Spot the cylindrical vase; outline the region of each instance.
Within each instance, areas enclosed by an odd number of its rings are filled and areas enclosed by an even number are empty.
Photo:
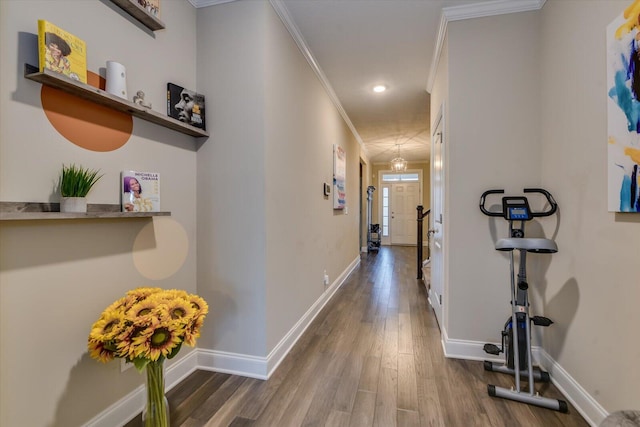
[[[127,100],[126,69],[122,64],[114,61],[107,61],[106,72],[106,92]]]

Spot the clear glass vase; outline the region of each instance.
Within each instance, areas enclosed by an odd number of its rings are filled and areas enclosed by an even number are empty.
[[[143,427],[170,427],[169,404],[164,392],[165,388],[164,379],[164,361],[152,361],[147,364],[145,369],[146,373],[145,379],[146,395],[146,405],[142,413]]]

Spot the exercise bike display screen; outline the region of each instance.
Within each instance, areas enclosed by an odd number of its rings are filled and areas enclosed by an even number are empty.
[[[503,215],[506,220],[513,221],[528,221],[532,219],[532,215],[529,207],[528,200],[524,197],[503,197]]]
[[[524,207],[509,207],[508,210],[508,215],[509,219],[520,220],[525,220],[529,218],[528,210]]]

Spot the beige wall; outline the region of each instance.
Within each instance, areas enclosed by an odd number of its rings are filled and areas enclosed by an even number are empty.
[[[213,101],[208,108],[212,133],[209,141],[198,150],[198,289],[212,305],[212,312],[206,321],[200,343],[200,347],[233,353],[264,356],[266,351],[266,230],[265,207],[266,194],[265,173],[265,81],[263,74],[266,53],[264,41],[266,28],[265,15],[270,6],[263,2],[234,2],[198,9],[198,85]]]
[[[266,268],[267,306],[267,352],[271,351],[322,294],[327,288],[322,281],[325,269],[331,284],[359,255],[359,145],[327,95],[323,87],[275,12],[269,7],[265,17],[267,26],[266,49],[266,65],[264,70],[265,94],[266,207],[265,211],[267,256]],[[347,210],[334,210],[332,197],[324,199],[322,183],[333,183],[333,147],[335,143],[345,150],[347,166],[346,186],[347,194]]]
[[[501,328],[510,312],[509,306],[508,257],[494,249],[495,239],[507,236],[507,221],[485,216],[479,211],[478,202],[481,194],[487,189],[502,188],[507,192],[517,193],[526,187],[537,187],[540,182],[540,148],[539,139],[538,18],[537,11],[451,22],[448,31],[448,89],[446,125],[448,136],[445,140],[446,196],[444,219],[448,239],[445,245],[448,281],[444,287],[449,301],[445,311],[448,338],[484,342],[498,341]],[[536,262],[531,256],[530,267],[534,268]],[[438,112],[438,104],[431,111]]]
[[[287,31],[268,2],[233,2],[200,9],[198,15],[198,82],[204,92],[215,94],[213,144],[207,144],[198,151],[198,253],[198,289],[213,301],[216,311],[207,321],[207,333],[200,342],[204,348],[265,358],[324,292],[323,276],[325,269],[332,283],[358,255],[359,199],[358,171],[360,148]],[[332,210],[332,199],[323,198],[322,184],[332,182],[333,144],[340,144],[347,152],[348,214]],[[233,160],[246,158],[240,169]]]
[[[66,220],[1,222],[0,230],[0,426],[77,426],[87,421],[141,384],[144,378],[133,369],[121,374],[118,362],[103,365],[87,356],[86,343],[89,330],[104,308],[134,287],[146,285],[181,288],[191,292],[196,292],[196,254],[195,189],[196,145],[193,138],[134,118],[133,134],[126,145],[115,151],[100,153],[78,148],[56,132],[43,113],[40,100],[41,85],[23,78],[22,73],[24,61],[37,64],[36,36],[38,19],[46,19],[85,40],[88,47],[88,68],[97,73],[109,59],[118,60],[127,66],[129,93],[142,88],[156,111],[165,113],[167,81],[195,88],[195,10],[188,2],[163,1],[163,19],[168,28],[153,35],[109,2],[87,1],[0,1],[0,76],[0,201],[58,201],[52,190],[62,163],[74,163],[101,169],[105,175],[89,195],[89,203],[119,203],[119,175],[121,170],[134,169],[158,171],[161,175],[162,208],[172,212],[172,217],[153,220]],[[150,280],[144,264],[160,268],[179,262],[176,272],[163,279]],[[186,238],[186,248],[177,254],[170,241]],[[189,353],[189,348],[184,348],[179,358]],[[178,261],[186,255],[184,263]]]
[[[540,15],[542,124],[541,141],[541,183],[550,189],[557,198],[560,208],[556,240],[560,250],[553,258],[548,270],[542,296],[546,313],[558,323],[559,328],[552,328],[545,336],[544,348],[608,411],[623,409],[640,409],[640,341],[638,337],[640,289],[637,276],[638,254],[637,242],[640,237],[639,218],[633,214],[616,214],[607,212],[607,130],[606,44],[605,27],[632,2],[628,1],[592,1],[587,8],[582,1],[552,1],[546,3]],[[550,226],[548,233],[556,231]]]
[[[108,2],[0,2],[1,51],[3,84],[0,90],[0,189],[2,201],[58,201],[51,191],[61,163],[70,162],[101,168],[105,175],[90,195],[90,203],[119,203],[118,176],[122,169],[155,170],[162,175],[162,209],[172,211],[172,218],[135,221],[74,221],[2,222],[0,239],[0,326],[1,426],[34,425],[65,426],[83,424],[143,382],[134,369],[120,374],[118,362],[104,366],[90,359],[85,351],[88,330],[104,308],[130,288],[143,285],[180,288],[203,295],[211,308],[198,347],[248,356],[266,356],[325,290],[321,280],[325,269],[333,282],[358,255],[359,203],[358,168],[361,150],[268,2],[236,2],[199,10],[198,17],[188,2],[163,2],[162,17],[168,28],[154,34],[142,28]],[[88,68],[97,72],[109,58],[127,65],[129,92],[144,89],[155,110],[164,113],[167,80],[197,90],[207,95],[207,121],[212,137],[199,141],[136,119],[130,142],[115,152],[97,153],[78,148],[55,132],[42,113],[39,97],[40,86],[21,77],[23,61],[36,63],[35,36],[37,18],[44,18],[85,39],[89,50]],[[322,183],[332,181],[332,144],[340,144],[347,152],[348,214],[332,210],[332,201],[322,198]],[[168,278],[148,280],[143,266],[167,267],[183,256],[187,258]],[[186,240],[185,255],[162,245],[178,239]]]
[[[634,303],[640,299],[635,270],[637,252],[634,242],[638,233],[636,216],[607,213],[605,27],[630,4],[626,1],[594,1],[548,0],[541,11],[450,22],[443,57],[432,94],[433,112],[445,101],[447,187],[444,219],[447,230],[445,276],[447,308],[445,326],[448,338],[472,342],[496,341],[509,309],[507,303],[508,259],[492,249],[496,239],[506,234],[506,222],[483,217],[477,206],[481,192],[491,188],[504,188],[509,192],[519,192],[523,187],[539,185],[549,190],[559,202],[558,215],[527,224],[529,235],[555,238],[559,247],[558,254],[529,256],[529,274],[533,312],[550,317],[557,323],[533,337],[577,384],[574,390],[584,390],[592,408],[601,405],[606,412],[638,407],[640,373],[636,368],[640,355],[640,344],[634,338],[640,318]],[[595,425],[601,421],[601,412],[589,409],[588,416]]]
[[[358,255],[360,148],[267,2],[236,2],[199,10],[198,17],[187,2],[164,2],[162,18],[168,29],[153,34],[134,23],[109,2],[0,2],[2,48],[2,75],[9,83],[1,86],[0,188],[3,201],[57,201],[50,193],[60,164],[71,161],[101,168],[106,175],[90,195],[90,203],[119,203],[118,176],[121,169],[155,170],[161,172],[163,209],[172,211],[172,218],[152,221],[50,221],[2,223],[0,239],[1,263],[0,371],[2,382],[0,425],[81,425],[137,387],[143,378],[133,370],[120,374],[118,362],[103,366],[86,355],[86,336],[101,310],[130,288],[142,285],[177,287],[203,295],[211,307],[198,347],[248,356],[266,356],[325,290],[321,278],[325,268],[332,283]],[[196,88],[207,96],[207,123],[212,137],[199,141],[136,119],[130,143],[111,153],[95,153],[75,147],[54,131],[41,112],[38,84],[24,80],[20,74],[24,58],[35,58],[36,19],[45,18],[85,39],[89,47],[89,69],[97,71],[110,58],[127,64],[129,90],[144,89],[155,110],[164,113],[166,81]],[[348,214],[332,210],[332,201],[322,198],[322,183],[332,181],[332,144],[340,144],[347,152]],[[184,254],[167,253],[161,243],[183,237],[187,236],[186,259],[173,275],[161,280],[147,280],[139,264],[165,266]],[[301,102],[299,93],[312,94]],[[300,122],[292,122],[290,114],[296,114]],[[87,17],[100,16],[99,23]]]
[[[120,375],[118,364],[101,365],[86,355],[86,335],[102,309],[131,287],[148,284],[200,292],[213,307],[199,343],[202,348],[265,356],[324,290],[320,278],[325,267],[332,281],[357,254],[357,208],[349,198],[349,215],[334,212],[321,195],[321,183],[331,179],[330,147],[337,142],[348,151],[348,194],[357,195],[359,149],[266,3],[236,2],[199,10],[197,52],[194,9],[186,2],[164,1],[162,18],[168,28],[153,35],[134,23],[108,2],[48,1],[0,1],[0,76],[0,201],[56,201],[50,193],[61,163],[71,161],[101,168],[106,175],[89,196],[92,203],[118,203],[117,176],[121,169],[152,169],[162,173],[163,208],[172,211],[171,219],[148,221],[49,221],[0,223],[0,425],[80,425],[134,389],[143,379],[132,369]],[[607,411],[637,406],[640,349],[634,328],[640,321],[634,303],[640,299],[635,281],[636,217],[606,212],[606,149],[605,26],[628,5],[627,1],[596,1],[548,0],[542,11],[451,22],[432,96],[433,112],[445,101],[447,143],[446,246],[447,330],[449,338],[482,342],[496,340],[508,310],[505,294],[508,260],[492,249],[496,238],[506,235],[505,221],[491,221],[477,210],[478,197],[485,189],[498,187],[514,193],[526,186],[542,185],[556,195],[561,215],[530,225],[531,232],[555,237],[561,250],[553,256],[540,256],[530,264],[534,311],[557,321],[544,335],[543,348]],[[22,78],[22,62],[34,62],[36,21],[45,18],[85,39],[89,47],[89,69],[96,71],[110,58],[127,64],[130,92],[142,87],[157,111],[163,112],[167,80],[205,92],[212,137],[198,145],[189,137],[134,119],[134,133],[129,143],[112,153],[95,153],[73,146],[55,131],[41,112],[40,85]],[[157,265],[165,263],[159,245],[177,223],[188,238],[188,253],[184,265],[168,278],[150,281],[136,265],[137,256],[157,252]],[[289,85],[310,94],[297,106]],[[298,156],[308,161],[287,170],[288,160]],[[299,114],[299,123],[287,124],[287,114]],[[378,175],[375,166],[369,166],[365,176]]]

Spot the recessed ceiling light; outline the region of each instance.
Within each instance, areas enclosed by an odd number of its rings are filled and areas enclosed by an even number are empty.
[[[378,85],[373,88],[373,90],[374,92],[379,93],[383,92],[387,89],[386,86],[382,85]]]

